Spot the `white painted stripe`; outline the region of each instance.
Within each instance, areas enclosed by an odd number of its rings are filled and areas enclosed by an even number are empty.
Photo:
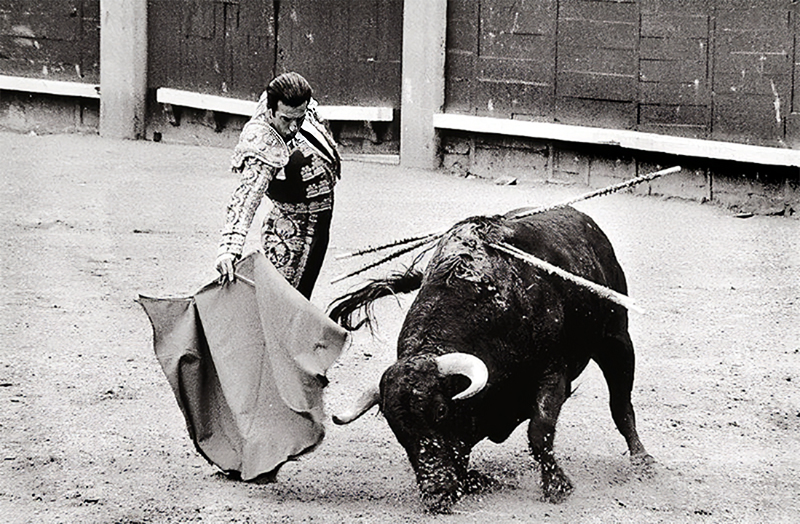
[[[767,165],[800,166],[800,151],[796,150],[680,137],[633,131],[518,120],[455,114],[434,114],[433,119],[434,128],[472,132],[563,141],[567,142],[617,146],[630,149],[695,157],[746,162]]]
[[[257,103],[243,100],[168,88],[158,88],[157,93],[157,102],[163,103],[240,115],[249,116],[254,113]],[[393,121],[393,107],[341,106],[321,105],[317,107],[317,111],[322,119],[337,121],[341,120],[362,121]]]
[[[6,90],[49,94],[63,96],[69,96],[98,99],[100,98],[100,85],[94,84],[44,79],[12,76],[8,76],[0,75],[0,90]]]

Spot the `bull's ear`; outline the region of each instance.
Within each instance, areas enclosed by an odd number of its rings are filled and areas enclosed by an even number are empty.
[[[374,406],[380,402],[380,391],[378,385],[376,384],[370,388],[363,392],[357,401],[348,411],[332,417],[334,423],[338,425],[348,424],[361,416]]]
[[[437,365],[440,373],[447,375],[457,374],[466,376],[470,379],[471,383],[469,387],[454,396],[453,400],[467,399],[479,393],[486,385],[488,381],[488,370],[484,362],[479,358],[473,355],[466,353],[450,353],[436,357]]]

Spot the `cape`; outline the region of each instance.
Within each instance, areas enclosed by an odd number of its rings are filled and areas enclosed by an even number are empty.
[[[326,371],[342,352],[347,340],[347,332],[331,320],[290,285],[259,251],[245,256],[237,265],[235,282],[223,284],[210,283],[190,297],[156,298],[140,295],[139,299],[153,326],[155,353],[184,416],[189,434],[200,454],[228,474],[246,480],[276,473],[283,463],[315,449],[324,437],[322,392],[327,380]]]

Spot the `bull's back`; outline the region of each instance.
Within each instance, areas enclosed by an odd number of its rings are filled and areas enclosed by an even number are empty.
[[[459,347],[486,360],[493,360],[502,375],[514,374],[520,363],[532,363],[551,358],[554,353],[564,355],[563,341],[578,336],[583,341],[603,335],[609,329],[619,331],[628,329],[625,308],[611,306],[610,302],[579,286],[490,247],[492,243],[505,242],[576,275],[625,293],[625,279],[609,240],[591,218],[570,207],[517,219],[498,217],[473,217],[457,224],[443,236],[433,253],[417,296],[409,309],[398,340],[398,356],[403,357],[426,351],[431,347]],[[569,355],[568,360],[585,360],[587,355]],[[569,345],[589,346],[582,343]]]
[[[564,270],[620,292],[627,293],[627,287],[624,274],[618,262],[612,245],[607,237],[592,218],[571,207],[565,207],[516,219],[510,219],[506,221],[513,231],[511,241],[517,247]]]

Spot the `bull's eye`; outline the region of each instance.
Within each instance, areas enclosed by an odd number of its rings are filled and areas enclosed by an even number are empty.
[[[438,403],[435,410],[435,419],[436,423],[439,423],[446,419],[448,412],[448,406],[444,403]]]

